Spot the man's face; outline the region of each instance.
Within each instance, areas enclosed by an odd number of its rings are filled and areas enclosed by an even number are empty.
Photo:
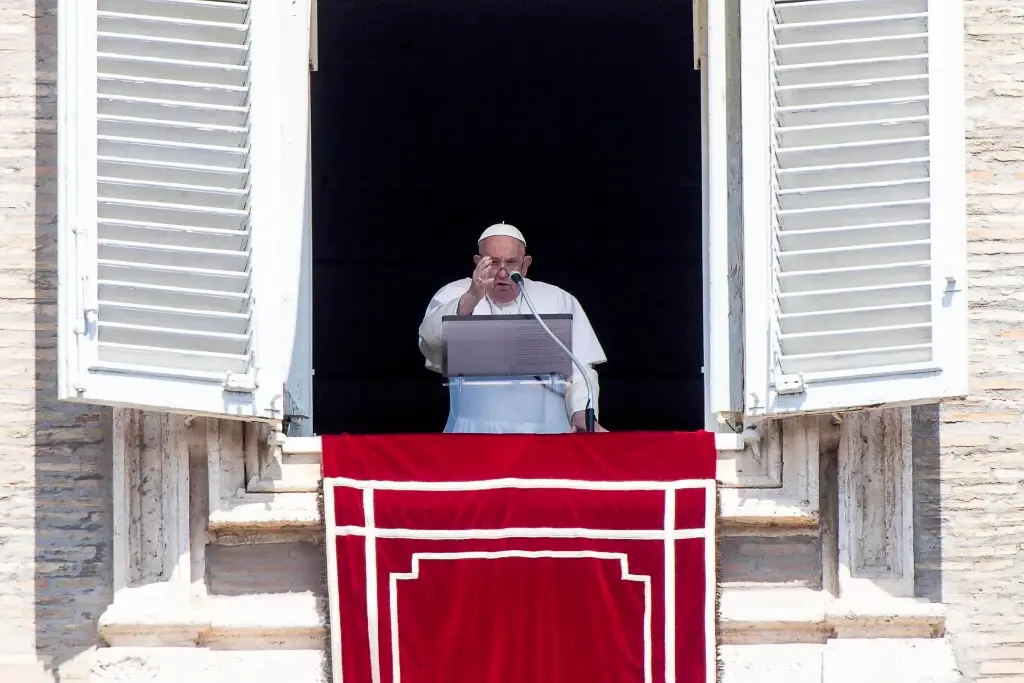
[[[480,254],[473,258],[477,264],[485,255],[492,260],[492,269],[491,274],[495,281],[492,297],[497,303],[506,303],[515,299],[518,295],[518,288],[511,280],[510,273],[517,270],[525,277],[532,258],[525,253],[525,245],[517,239],[507,236],[497,235],[485,239],[480,245]]]

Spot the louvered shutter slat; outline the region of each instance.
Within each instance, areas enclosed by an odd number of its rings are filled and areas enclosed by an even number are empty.
[[[113,281],[124,283],[137,283],[141,285],[155,285],[167,287],[191,288],[240,294],[245,293],[248,283],[248,279],[245,273],[177,266],[140,265],[136,262],[108,260],[102,258],[98,260],[100,282]],[[100,320],[102,323],[102,307],[106,301],[100,299]]]
[[[101,11],[99,19],[98,45],[100,52],[173,60],[185,60],[216,65],[245,65],[248,47],[243,42],[235,43],[223,43],[188,39],[188,26],[179,25],[182,36],[176,39],[145,35],[144,33],[121,33],[105,30],[105,18]],[[240,31],[238,36],[244,40],[244,34]]]
[[[956,134],[956,122],[936,107],[962,112],[962,103],[936,99],[936,35],[957,42],[946,8],[933,0],[750,0],[764,9],[744,8],[744,31],[755,31],[744,40],[744,80],[761,77],[766,81],[744,89],[744,184],[757,181],[762,168],[768,192],[745,191],[744,219],[754,237],[767,226],[767,239],[752,239],[745,246],[749,263],[757,264],[756,249],[763,243],[767,264],[763,269],[769,294],[764,319],[755,307],[765,288],[753,282],[747,303],[754,305],[748,352],[764,351],[768,363],[747,365],[765,373],[748,375],[748,413],[831,410],[893,401],[920,400],[958,393],[963,360],[942,368],[950,356],[938,350],[946,335],[959,338],[948,329],[949,310],[962,310],[961,283],[951,276],[961,274],[954,256],[964,240],[962,217],[955,198],[942,197],[940,187],[956,188],[957,159],[936,152],[937,136]],[[899,386],[901,375],[920,383],[939,376],[944,369],[957,373],[930,395]],[[946,281],[955,283],[944,300],[937,267],[940,253]],[[939,205],[950,206],[949,215],[936,214]],[[755,148],[762,135],[767,153]],[[767,214],[759,225],[758,206]]]
[[[892,112],[883,102],[896,98],[927,97],[929,81],[927,51],[902,54],[891,51],[902,43],[887,43],[888,50],[875,48],[883,57],[822,62],[818,56],[805,61],[790,56],[786,64],[773,63],[774,105],[790,113],[801,108],[805,115],[800,127],[773,120],[772,139],[779,176],[811,166],[845,166],[871,163],[870,182],[840,185],[827,183],[786,189],[775,182],[777,271],[780,293],[834,290],[857,283],[882,285],[929,279],[930,235],[916,241],[871,243],[856,237],[861,232],[873,233],[870,224],[929,218],[930,183],[925,165],[906,163],[928,157],[928,116],[922,112],[908,121],[900,111]],[[787,375],[845,369],[854,357],[878,365],[906,362],[909,346],[920,347],[909,356],[922,363],[930,360],[931,327],[928,320],[912,325],[863,327],[865,317],[840,313],[870,304],[871,291],[853,290],[831,302],[841,308],[823,311],[832,326],[829,331],[800,331],[800,318],[778,316],[779,371]],[[816,42],[859,41],[927,33],[927,16],[923,2],[891,0],[884,2],[806,2],[778,3],[774,12],[773,47],[803,49]],[[800,249],[800,241],[784,239],[787,231],[811,228],[846,227],[827,249]],[[849,106],[853,103],[872,103],[870,107],[862,106],[839,122],[827,115],[817,117],[812,108],[827,104]],[[930,295],[923,292],[922,307],[930,303]],[[828,353],[839,353],[829,366]]]
[[[212,0],[104,0],[100,8],[109,12],[125,14],[139,14],[150,17],[165,17],[181,20],[196,20],[213,22],[240,23],[245,21],[248,9],[248,3],[235,0],[222,1]]]
[[[97,247],[99,362],[154,365],[162,371],[207,372],[217,368],[216,359],[225,360],[224,372],[247,372],[250,350],[248,220],[248,17],[246,3],[151,0],[99,0],[97,16],[98,212]],[[154,315],[161,310],[167,314],[163,323]]]
[[[131,177],[140,180],[162,181],[193,185],[202,185],[224,187],[236,189],[243,188],[247,180],[247,168],[226,168],[168,161],[147,160],[143,163],[132,159],[102,155],[98,160],[97,168],[99,176]]]
[[[99,133],[104,136],[123,135],[132,139],[147,139],[165,142],[176,142],[207,146],[228,145],[243,146],[249,134],[245,127],[206,125],[202,127],[180,122],[138,118],[111,115],[99,117],[98,124]]]
[[[116,279],[100,280],[98,288],[100,301],[110,302],[112,307],[120,307],[128,304],[172,308],[178,306],[193,310],[230,313],[243,313],[248,321],[247,309],[248,297],[244,292],[234,292],[222,290],[203,290],[193,287],[180,287],[117,281]]]
[[[134,179],[123,180],[115,177],[100,177],[98,182],[102,196],[112,199],[124,199],[142,202],[182,205],[239,211],[246,211],[247,192],[243,189],[189,185]]]
[[[165,247],[179,246],[233,251],[242,250],[248,237],[248,233],[243,231],[190,227],[186,232],[175,226],[133,221],[108,220],[103,223],[104,233],[111,240],[118,241],[159,243]]]
[[[205,84],[209,87],[215,86],[244,87],[247,83],[248,69],[245,65],[223,64],[198,62],[186,59],[178,60],[110,53],[99,53],[98,58],[98,68],[104,77],[121,76],[142,79],[157,79]]]
[[[215,312],[172,308],[154,305],[137,305],[129,303],[107,304],[105,319],[107,323],[130,325],[139,325],[147,327],[165,327],[181,330],[206,330],[211,332],[241,335],[246,333],[248,325],[248,317],[244,314],[233,314],[226,312]]]
[[[185,261],[193,268],[234,272],[245,269],[248,259],[248,253],[243,250],[219,250],[189,247],[176,247],[172,245],[139,243],[110,240],[99,240],[100,258],[115,261],[145,262],[146,264],[177,266]]]
[[[244,375],[248,370],[248,357],[238,355],[209,353],[165,347],[138,346],[108,342],[98,346],[98,360],[111,370],[120,370],[126,372],[137,372],[139,366],[156,368],[175,367],[188,367],[192,375],[198,378],[206,378],[215,381],[223,377],[224,372],[231,372]]]

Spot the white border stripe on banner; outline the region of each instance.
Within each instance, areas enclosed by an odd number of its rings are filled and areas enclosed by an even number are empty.
[[[664,547],[665,683],[676,682],[675,541],[682,539],[704,539],[706,683],[715,683],[717,675],[715,607],[716,591],[715,555],[716,492],[714,480],[685,480],[670,482],[603,482],[549,479],[502,479],[460,482],[408,482],[366,481],[344,478],[324,478],[325,523],[327,534],[328,571],[334,683],[344,683],[341,659],[341,632],[336,539],[340,536],[365,536],[367,612],[372,683],[381,683],[380,660],[380,633],[376,548],[377,538],[397,538],[431,540],[480,540],[510,538],[576,538],[663,541]],[[491,490],[502,488],[619,491],[663,491],[665,495],[664,528],[655,530],[625,530],[558,528],[526,528],[447,530],[379,529],[375,523],[374,490],[442,492]],[[545,553],[537,556],[580,556],[623,555],[596,551],[512,551],[445,553],[413,553],[414,575],[392,573],[389,578],[393,682],[398,683],[400,658],[397,646],[397,580],[418,577],[418,559],[445,559],[513,553],[517,556]],[[705,489],[705,519],[701,528],[676,530],[676,490]],[[364,526],[338,526],[334,510],[335,486],[362,490]],[[650,612],[647,608],[645,620],[645,647],[650,638]],[[623,560],[624,580],[643,580],[642,575],[625,575],[629,565]],[[652,681],[651,660],[645,666],[645,681]],[[645,577],[649,588],[651,577]]]
[[[557,489],[611,491],[656,491],[707,488],[709,480],[680,480],[667,482],[651,481],[631,481],[625,482],[574,480],[568,479],[532,479],[510,478],[470,481],[449,482],[395,481],[361,480],[344,477],[333,477],[324,479],[324,485],[332,485],[363,489],[373,489],[379,491],[421,491],[426,492],[477,491],[509,488],[530,489]]]
[[[339,586],[337,551],[337,536],[333,534],[328,534],[325,542],[327,557],[328,589],[331,641],[330,645],[332,657],[332,683],[343,683],[342,651]],[[324,486],[324,504],[325,518],[329,520],[330,526],[335,526],[335,486]]]
[[[426,530],[375,527],[369,529],[359,526],[335,526],[335,536],[372,536],[376,538],[434,540],[483,540],[521,538],[533,538],[556,539],[573,538],[619,540],[664,540],[667,533],[663,530],[618,530],[610,529],[534,527],[516,528],[451,530],[426,529]],[[670,532],[670,536],[676,539],[704,538],[707,533],[704,529],[683,529]]]
[[[705,523],[708,529],[708,536],[705,542],[705,634],[716,634],[715,609],[717,596],[716,547],[714,530],[717,518],[716,489],[709,486],[706,491]],[[717,642],[712,642],[710,647],[706,647],[706,669],[709,681],[717,680]]]
[[[434,552],[413,553],[410,573],[390,573],[389,578],[390,611],[392,627],[391,636],[393,675],[393,683],[401,683],[398,623],[398,580],[414,580],[419,578],[421,560],[498,559],[517,557],[533,559],[540,558],[561,558],[570,559],[589,558],[607,560],[617,560],[620,565],[622,580],[642,583],[644,588],[643,642],[644,652],[644,683],[653,683],[652,612],[652,600],[651,579],[650,575],[630,574],[628,567],[628,556],[624,553],[613,553],[597,551],[543,551],[506,550],[500,551]]]
[[[675,537],[676,503],[674,490],[666,490],[665,494],[664,513],[664,579],[665,657],[665,683],[675,683],[676,677],[676,654],[675,649],[676,631],[675,588],[676,584],[675,565]]]
[[[380,628],[379,621],[377,581],[376,544],[376,538],[374,534],[374,511],[373,489],[363,489],[363,506],[366,535],[365,548],[366,575],[365,579],[367,595],[367,624],[369,632],[369,645],[372,683],[381,683],[380,666],[379,637]]]

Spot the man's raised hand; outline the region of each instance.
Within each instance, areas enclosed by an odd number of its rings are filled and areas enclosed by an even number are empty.
[[[458,315],[470,315],[478,303],[491,292],[494,286],[495,278],[495,267],[491,258],[485,256],[480,259],[473,272],[469,290],[461,297],[458,308]]]
[[[469,292],[474,299],[478,302],[491,292],[495,281],[495,267],[491,258],[483,256],[474,270]]]

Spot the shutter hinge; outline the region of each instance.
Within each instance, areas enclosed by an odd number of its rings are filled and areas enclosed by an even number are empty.
[[[784,395],[800,394],[805,393],[806,389],[802,373],[795,375],[785,375],[779,374],[774,377],[774,387],[777,394]]]
[[[224,390],[232,392],[249,393],[254,392],[257,386],[254,377],[249,374],[240,374],[228,372],[223,383]]]

